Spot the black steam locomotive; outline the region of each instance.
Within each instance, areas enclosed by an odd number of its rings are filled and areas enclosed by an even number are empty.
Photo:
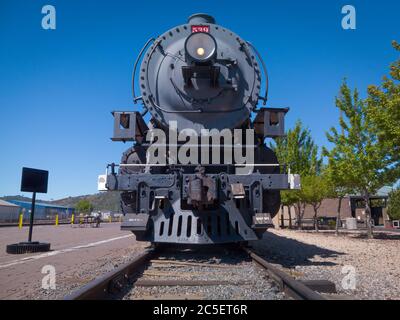
[[[141,101],[144,111],[114,111],[114,141],[134,141],[133,146],[124,153],[120,164],[109,164],[106,176],[99,176],[99,190],[121,191],[121,208],[125,216],[120,228],[132,231],[139,241],[192,244],[229,243],[256,240],[272,225],[272,219],[278,212],[280,205],[280,190],[299,188],[299,179],[297,175],[283,173],[275,155],[264,143],[265,138],[284,136],[284,117],[289,109],[267,108],[256,108],[259,101],[267,102],[268,81],[264,95],[260,95],[261,85],[261,75],[260,64],[267,79],[264,62],[254,47],[231,31],[217,24],[212,16],[197,13],[189,18],[187,24],[176,26],[158,37],[150,39],[142,49],[135,63],[132,84],[135,103]],[[142,95],[136,96],[135,89],[138,84]],[[148,112],[151,117],[147,124],[144,119]],[[135,83],[137,72],[139,84]]]

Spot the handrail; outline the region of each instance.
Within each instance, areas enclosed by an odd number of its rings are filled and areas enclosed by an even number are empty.
[[[266,103],[268,99],[269,81],[267,69],[263,59],[262,58],[262,57],[258,51],[253,44],[247,41],[247,44],[253,49],[262,65],[264,73],[266,80],[266,84],[265,93],[264,97],[259,96],[259,99],[263,100],[263,105],[266,105]]]
[[[137,97],[136,98],[135,87],[135,77],[138,63],[140,60],[141,56],[142,56],[144,51],[152,41],[155,41],[155,38],[150,38],[145,44],[141,50],[135,62],[133,71],[132,76],[132,85],[133,99],[134,103],[143,98],[141,96]]]

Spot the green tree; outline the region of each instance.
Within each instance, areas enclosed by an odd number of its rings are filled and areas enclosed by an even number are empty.
[[[283,190],[285,191],[281,191],[281,197],[282,211],[283,213],[283,208],[285,205],[288,209],[289,221],[289,227],[291,230],[292,226],[292,212],[291,210],[297,202],[298,200],[298,194],[294,192],[291,190]]]
[[[83,213],[90,213],[93,209],[93,205],[87,200],[85,200],[83,199],[78,202],[75,208],[78,212]]]
[[[287,135],[284,137],[275,139],[274,143],[270,144],[270,148],[276,153],[279,163],[283,163],[294,173],[300,174],[302,181],[306,176],[316,175],[320,170],[322,161],[318,156],[318,148],[312,138],[309,130],[303,127],[301,121],[297,121],[295,127],[292,129],[288,130]],[[282,191],[283,197],[283,203],[288,206],[289,211],[292,206],[295,206],[298,226],[301,230],[302,226],[302,221],[307,203],[304,197],[302,190]]]
[[[393,220],[400,220],[400,188],[396,189],[389,193],[388,208],[388,213],[389,217]]]
[[[385,146],[393,159],[393,160],[397,160],[397,167],[399,166],[400,150],[400,58],[390,65],[390,69],[389,76],[384,76],[380,86],[372,85],[368,87],[368,97],[366,101],[367,106],[366,111],[368,120],[376,133],[380,143]],[[396,52],[400,52],[400,46],[395,40],[392,44]],[[399,171],[397,171],[397,177],[399,177]]]
[[[327,198],[338,198],[338,204],[336,218],[335,231],[335,235],[338,236],[339,234],[339,228],[341,224],[341,210],[343,198],[347,195],[354,192],[349,186],[351,181],[347,182],[346,180],[348,176],[343,168],[341,168],[345,163],[341,158],[337,159],[334,157],[324,148],[323,151],[323,155],[328,157],[328,164],[324,171],[325,175],[327,192]]]
[[[318,230],[318,210],[322,204],[322,200],[329,196],[329,194],[326,180],[324,175],[309,175],[302,178],[302,191],[301,189],[302,197],[302,201],[307,204],[311,205],[313,207],[314,215],[314,227],[317,232]]]
[[[387,170],[392,164],[391,158],[388,155],[387,150],[378,140],[376,133],[372,128],[366,116],[366,105],[360,98],[357,90],[351,91],[345,81],[340,88],[340,95],[336,99],[336,106],[340,109],[341,113],[339,121],[341,129],[341,134],[335,128],[331,128],[327,135],[328,140],[335,145],[327,154],[330,161],[330,166],[334,165],[333,172],[338,173],[338,178],[343,187],[359,192],[363,197],[366,204],[365,214],[368,233],[368,237],[372,238],[370,198],[377,190],[388,182]]]

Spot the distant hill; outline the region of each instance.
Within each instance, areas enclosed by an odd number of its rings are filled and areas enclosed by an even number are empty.
[[[13,196],[8,196],[0,197],[1,200],[7,201],[11,200],[24,201],[30,202],[31,200],[31,198],[22,196],[20,195],[17,195]],[[52,203],[52,201],[48,201],[38,199],[35,201],[39,202],[46,203]]]
[[[94,206],[94,210],[109,211],[120,211],[120,204],[119,206],[120,197],[118,192],[106,192],[89,195],[84,195],[80,196],[72,197],[51,201],[36,200],[39,202],[70,207],[75,207],[77,203],[81,200],[88,200]],[[27,201],[31,201],[31,198],[26,197],[19,195],[14,196],[8,196],[0,197],[0,199],[7,201],[10,200]]]
[[[71,207],[75,207],[77,203],[81,200],[87,200],[94,206],[94,210],[111,211],[120,211],[120,194],[117,192],[106,192],[100,193],[90,195],[86,195],[74,197],[70,197],[53,201],[51,203],[63,206]]]

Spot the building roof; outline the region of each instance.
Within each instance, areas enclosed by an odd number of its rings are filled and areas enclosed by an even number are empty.
[[[18,205],[10,202],[5,201],[0,199],[0,206],[13,207],[18,207]]]
[[[382,187],[382,188],[378,190],[377,195],[380,196],[388,196],[391,191],[393,190],[392,188],[388,186],[386,186]]]
[[[35,207],[55,208],[56,209],[75,209],[72,207],[68,207],[56,205],[46,203],[36,202],[35,205]],[[20,205],[31,205],[31,202],[25,201],[14,200],[10,200],[13,204]]]
[[[388,186],[384,186],[375,193],[377,194],[370,195],[370,198],[377,198],[375,199],[382,198],[388,198],[389,194],[392,190],[392,188]],[[347,196],[353,198],[362,198],[362,195],[358,194],[351,194]]]

